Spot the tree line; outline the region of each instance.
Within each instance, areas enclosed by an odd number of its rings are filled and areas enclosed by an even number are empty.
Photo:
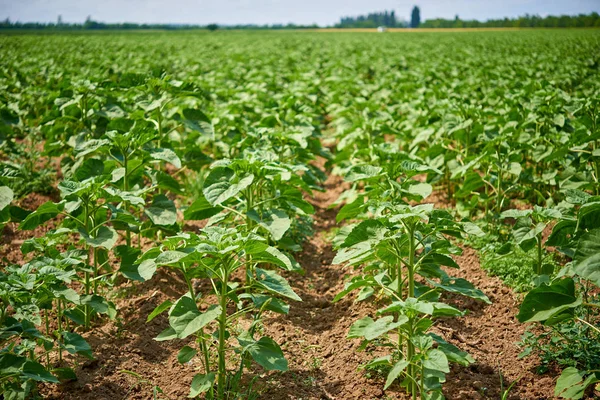
[[[95,21],[88,17],[84,23],[64,23],[60,17],[56,23],[26,22],[27,23],[17,22],[12,22],[8,18],[0,22],[0,29],[31,30],[54,30],[61,31],[65,30],[69,31],[90,30],[180,30],[207,29],[213,31],[219,29],[243,29],[264,30],[271,29],[275,30],[286,29],[316,29],[320,27],[316,24],[308,25],[299,25],[291,23],[287,24],[267,24],[263,25],[251,24],[229,25],[225,26],[214,24],[201,25],[199,24],[164,24],[114,23],[107,23]]]
[[[424,28],[484,28],[491,27],[514,28],[569,28],[600,27],[600,15],[596,12],[589,14],[581,14],[572,16],[566,15],[541,17],[537,15],[527,15],[516,18],[493,19],[482,22],[477,20],[461,20],[458,15],[453,19],[429,19],[420,24],[419,27]]]
[[[371,13],[367,15],[361,15],[353,17],[350,16],[342,17],[339,23],[333,26],[337,28],[375,28],[380,26],[393,27],[406,27],[406,22],[402,20],[397,20],[394,10],[388,11]]]

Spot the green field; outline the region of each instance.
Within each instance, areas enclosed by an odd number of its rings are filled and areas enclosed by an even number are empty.
[[[596,398],[600,388],[600,30],[550,29],[389,33],[275,31],[39,33],[0,33],[0,397],[7,399],[178,399],[188,397],[214,399],[483,399]]]

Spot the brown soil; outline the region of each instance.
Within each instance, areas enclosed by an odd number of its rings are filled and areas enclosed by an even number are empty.
[[[280,343],[289,362],[290,371],[283,373],[263,373],[259,370],[254,371],[258,378],[255,389],[259,391],[261,399],[407,399],[403,391],[395,386],[383,393],[384,376],[368,376],[358,366],[374,357],[368,352],[358,352],[359,341],[345,339],[349,328],[357,318],[374,313],[376,307],[368,303],[354,303],[351,295],[334,305],[331,300],[343,287],[345,278],[357,272],[349,268],[331,265],[334,254],[330,241],[337,211],[327,207],[348,187],[337,177],[331,176],[326,183],[326,193],[315,193],[315,235],[305,243],[304,251],[296,257],[305,270],[305,275],[291,274],[286,276],[303,301],[291,304],[290,315],[269,314],[265,319],[265,332]],[[178,364],[177,353],[188,341],[157,342],[152,339],[169,325],[164,314],[146,324],[147,315],[163,301],[180,297],[186,289],[185,282],[174,273],[161,268],[151,281],[143,283],[125,282],[116,288],[113,299],[120,311],[117,321],[103,321],[84,335],[94,350],[95,361],[66,357],[70,363],[75,362],[78,381],[42,387],[42,394],[50,399],[152,399],[153,387],[159,387],[163,392],[158,398],[181,399],[187,397],[192,377],[202,369],[198,363]],[[447,399],[500,399],[500,376],[506,386],[518,379],[509,399],[550,399],[557,376],[540,376],[533,374],[536,359],[518,359],[519,349],[516,344],[526,327],[515,320],[518,302],[512,291],[496,278],[488,277],[480,267],[476,251],[467,248],[457,260],[462,269],[450,271],[455,275],[466,278],[484,291],[492,301],[492,305],[456,296],[447,296],[447,301],[471,311],[464,318],[439,321],[434,329],[447,340],[467,351],[475,358],[476,363],[468,367],[453,366],[444,388]],[[18,241],[31,236],[31,232],[19,232],[10,227],[3,238],[6,258],[17,261]],[[435,204],[443,205],[442,196],[434,197]],[[198,229],[198,224],[190,224],[186,229]]]

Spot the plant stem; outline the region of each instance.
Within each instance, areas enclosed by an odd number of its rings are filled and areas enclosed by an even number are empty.
[[[219,400],[224,399],[227,379],[227,373],[225,359],[225,350],[226,340],[225,336],[227,327],[227,289],[228,273],[226,269],[221,285],[220,299],[221,313],[219,320],[219,331],[218,354],[218,388],[217,386],[218,393],[217,397]]]
[[[538,276],[542,274],[542,238],[540,233],[537,238],[537,274]]]
[[[91,308],[87,303],[84,307],[84,315],[85,313],[84,322],[84,326],[86,330],[89,329],[90,325],[91,313]],[[84,222],[85,224],[85,230],[88,235],[90,234],[89,225],[90,216],[89,215],[89,205],[87,200],[85,206],[85,218]],[[90,295],[90,274],[87,270],[87,265],[84,273],[85,277],[84,287],[85,285],[85,295],[88,296]],[[89,246],[86,245],[85,248],[89,258],[90,251],[89,253]]]
[[[50,337],[50,332],[49,321],[48,312],[47,308],[44,312],[45,322],[46,336]],[[46,352],[46,364],[47,368],[50,368],[50,365],[49,352]]]
[[[408,229],[409,243],[409,251],[408,274],[408,297],[410,298],[414,297],[414,286],[415,248],[415,230],[412,226]],[[412,325],[412,319],[409,322],[409,336],[407,342],[407,358],[410,363],[408,366],[408,375],[412,378],[409,385],[413,400],[417,400],[417,384],[415,380],[416,369],[412,362],[412,360],[415,354],[415,350],[414,345],[410,339],[412,335],[413,326]]]
[[[57,313],[58,335],[58,348],[59,362],[62,363],[62,349],[61,345],[62,331],[62,309],[60,299],[57,303]]]

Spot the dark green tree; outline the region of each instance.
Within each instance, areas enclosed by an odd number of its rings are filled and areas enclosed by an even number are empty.
[[[414,7],[411,14],[411,21],[410,26],[411,28],[415,28],[419,27],[420,23],[420,10],[418,6],[414,6]]]

